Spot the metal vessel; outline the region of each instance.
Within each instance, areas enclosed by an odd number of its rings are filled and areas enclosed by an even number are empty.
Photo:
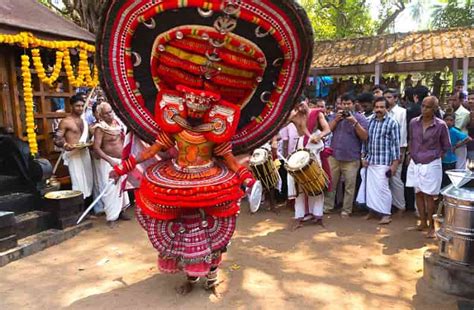
[[[468,170],[464,170],[455,169],[446,172],[453,184],[448,186],[441,191],[444,198],[444,216],[438,214],[434,217],[435,221],[436,232],[439,242],[439,254],[444,257],[462,264],[474,265],[474,188],[468,186],[462,187],[474,179],[474,173]]]

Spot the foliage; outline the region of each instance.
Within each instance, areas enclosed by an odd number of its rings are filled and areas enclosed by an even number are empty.
[[[88,30],[93,33],[96,33],[100,25],[100,19],[102,7],[107,0],[60,0],[62,5],[58,6],[54,4],[53,0],[38,0],[42,3],[48,7],[56,11],[65,17],[73,21],[80,26]]]
[[[336,39],[348,37],[370,35],[374,32],[374,23],[370,15],[368,5],[366,0],[301,0],[301,4],[307,12],[313,26],[315,33],[316,39]]]
[[[470,0],[464,1],[452,0],[448,0],[446,5],[437,5],[432,15],[432,20],[431,24],[434,29],[441,29],[455,27],[461,27],[474,26],[474,3]]]

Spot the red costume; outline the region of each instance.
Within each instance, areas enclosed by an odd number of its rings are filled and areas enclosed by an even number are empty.
[[[132,130],[144,140],[153,145],[143,153],[125,160],[115,168],[115,174],[121,175],[132,171],[137,163],[148,159],[158,152],[174,148],[178,149],[177,156],[148,167],[137,193],[137,217],[159,254],[158,264],[161,270],[167,272],[185,271],[190,281],[197,281],[197,277],[208,276],[208,287],[216,283],[217,267],[235,229],[236,218],[240,208],[240,200],[244,195],[241,185],[250,187],[254,181],[250,171],[238,165],[232,153],[247,153],[270,139],[284,123],[300,92],[312,58],[313,35],[311,27],[303,10],[294,1],[286,0],[188,0],[138,1],[110,0],[104,9],[102,30],[98,35],[98,54],[102,72],[102,84],[115,106],[116,111]]]

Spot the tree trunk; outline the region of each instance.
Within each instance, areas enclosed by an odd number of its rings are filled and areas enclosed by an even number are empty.
[[[383,34],[388,27],[394,22],[401,12],[405,10],[405,5],[403,1],[404,0],[399,0],[399,2],[397,6],[397,9],[384,20],[377,30],[377,35]]]

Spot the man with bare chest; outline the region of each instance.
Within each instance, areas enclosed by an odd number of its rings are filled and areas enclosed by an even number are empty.
[[[103,102],[96,108],[101,120],[96,126],[94,133],[94,151],[100,158],[100,162],[96,168],[98,184],[101,192],[105,189],[109,181],[109,173],[113,170],[113,166],[121,163],[121,158],[124,142],[124,129],[115,118],[114,113],[111,107],[107,102]],[[121,182],[119,181],[114,185],[107,188],[106,192],[101,199],[103,203],[107,221],[111,224],[119,219],[128,220],[130,219],[123,213],[123,209],[129,204],[128,194],[121,191]]]
[[[93,183],[91,161],[90,155],[88,149],[80,146],[88,141],[89,131],[87,123],[83,117],[84,107],[84,99],[77,95],[72,97],[70,102],[72,106],[71,114],[62,120],[59,125],[54,141],[55,145],[64,149],[63,159],[64,163],[68,167],[71,178],[72,185],[72,189],[82,191],[85,198],[91,196]]]

